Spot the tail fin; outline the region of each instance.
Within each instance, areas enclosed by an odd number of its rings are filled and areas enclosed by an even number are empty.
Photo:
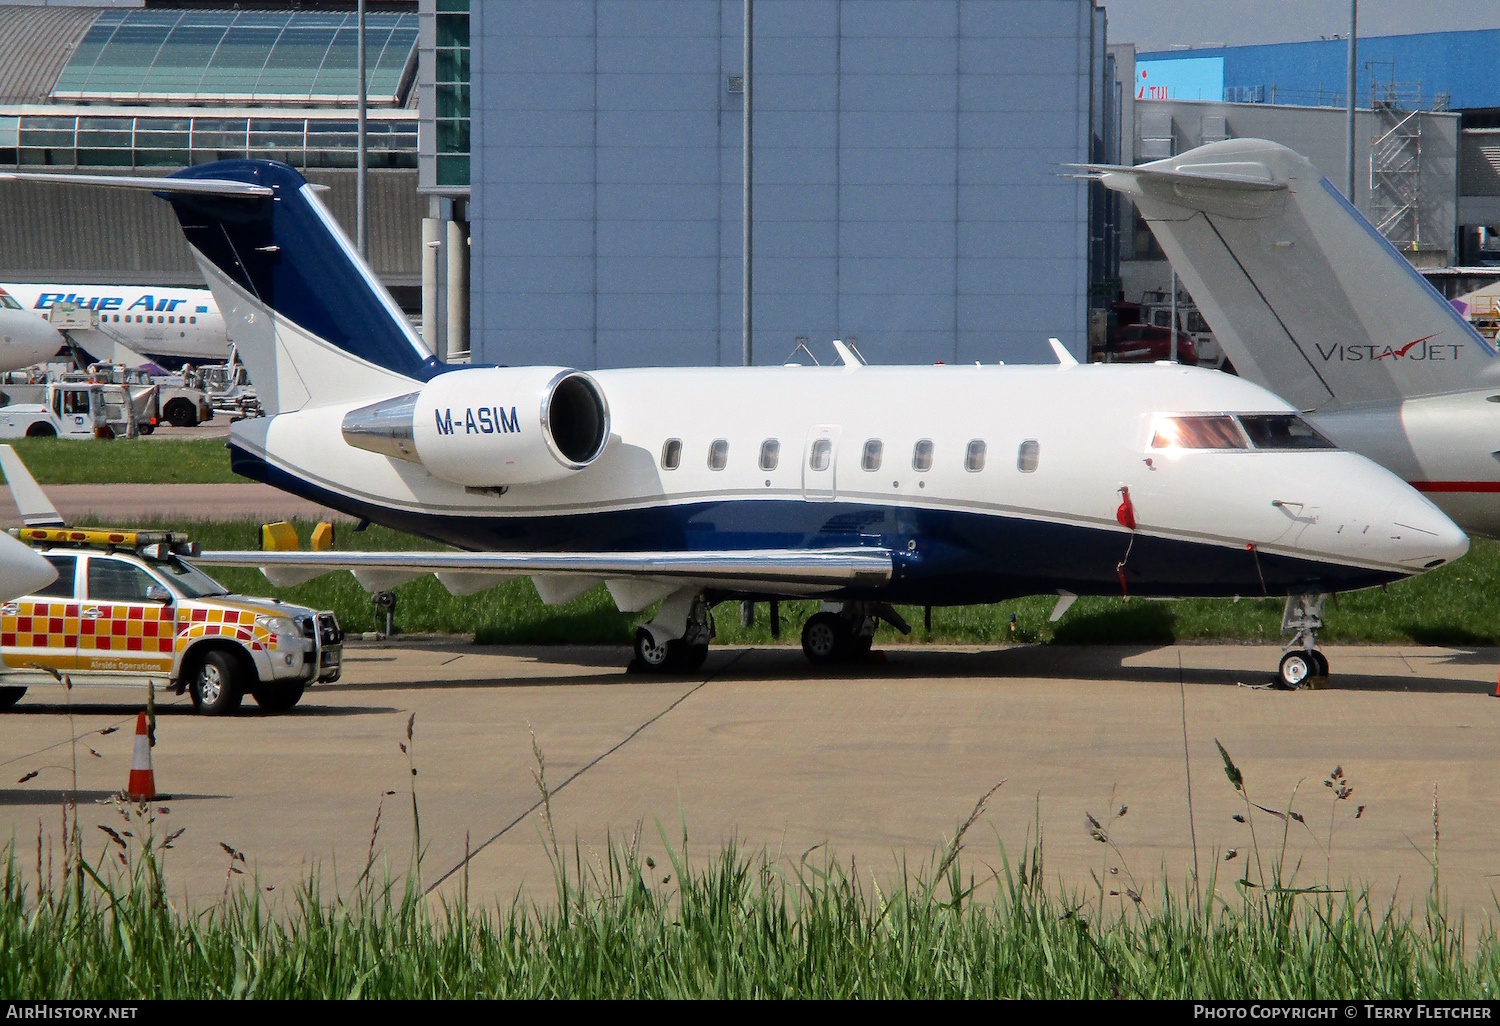
[[[11,491],[12,497],[26,527],[64,527],[68,526],[49,498],[32,476],[20,457],[10,445],[0,445],[0,468]]]
[[[443,368],[413,332],[404,315],[358,254],[302,175],[288,165],[262,160],[231,160],[190,167],[168,177],[176,182],[203,180],[252,184],[269,188],[271,195],[227,195],[221,192],[163,191],[179,220],[267,412],[273,414],[409,390],[413,381],[425,381]]]
[[[1395,403],[1401,399],[1471,390],[1500,380],[1500,362],[1495,351],[1305,157],[1270,141],[1244,138],[1209,144],[1172,158],[1134,167],[1089,167],[1105,185],[1131,196],[1163,247],[1237,371],[1307,411]]]

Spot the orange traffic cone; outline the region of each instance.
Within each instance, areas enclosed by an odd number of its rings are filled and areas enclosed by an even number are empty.
[[[146,801],[157,799],[157,795],[152,764],[151,747],[146,713],[143,711],[138,714],[134,745],[134,749],[126,797],[133,800]]]

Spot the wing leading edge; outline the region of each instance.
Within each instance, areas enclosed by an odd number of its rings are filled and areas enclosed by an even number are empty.
[[[531,576],[548,605],[569,601],[603,581],[623,611],[637,611],[682,587],[693,585],[749,594],[818,595],[849,587],[875,587],[887,583],[893,575],[893,554],[885,548],[835,548],[818,550],[763,550],[684,552],[520,553],[472,552],[248,551],[207,551],[192,560],[195,564],[217,567],[259,567],[274,586],[291,586],[330,572],[350,570],[367,589],[380,590],[431,572],[454,594],[470,593],[512,577]]]

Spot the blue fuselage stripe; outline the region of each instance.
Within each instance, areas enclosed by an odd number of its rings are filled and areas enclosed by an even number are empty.
[[[1403,575],[1193,541],[1138,535],[1102,528],[1055,523],[1008,515],[860,503],[738,499],[655,505],[625,510],[526,516],[451,515],[394,509],[347,497],[306,481],[231,443],[233,471],[359,518],[471,551],[719,551],[866,546],[888,548],[896,554],[894,576],[886,587],[848,590],[843,597],[938,605],[973,604],[1062,590],[1081,595],[1120,595],[1119,563],[1123,562],[1128,593],[1141,596],[1201,597],[1345,591],[1387,583]]]

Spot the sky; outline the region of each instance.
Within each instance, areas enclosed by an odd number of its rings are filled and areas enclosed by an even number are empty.
[[[1200,45],[1211,43],[1234,45],[1312,40],[1348,31],[1349,0],[1099,0],[1108,11],[1108,38],[1110,43],[1136,42],[1138,51],[1168,49],[1175,45]],[[1360,0],[1358,33],[1365,36],[1441,31],[1500,28],[1500,0]]]

